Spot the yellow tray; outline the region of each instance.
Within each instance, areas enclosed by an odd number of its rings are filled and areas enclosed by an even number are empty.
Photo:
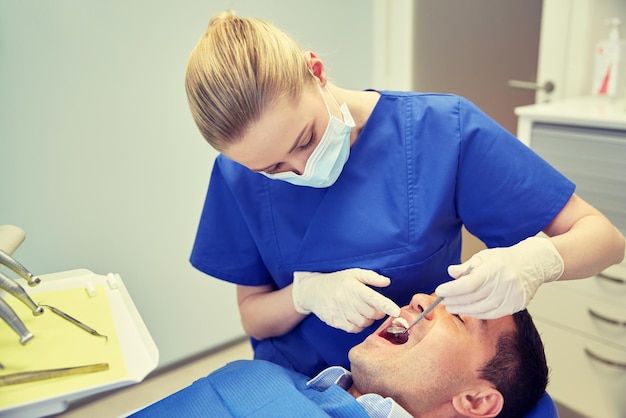
[[[35,317],[26,306],[7,294],[3,295],[4,300],[10,304],[34,337],[24,345],[19,344],[19,337],[4,322],[0,320],[0,362],[4,367],[0,375],[38,370],[79,366],[97,363],[109,363],[109,369],[105,371],[6,386],[0,386],[0,417],[36,417],[59,413],[67,408],[70,401],[139,382],[158,365],[158,350],[118,274],[97,275],[88,270],[81,269],[40,276],[42,283],[32,289],[22,279],[18,279],[35,302],[55,306],[109,338],[94,336],[45,308],[45,313]]]

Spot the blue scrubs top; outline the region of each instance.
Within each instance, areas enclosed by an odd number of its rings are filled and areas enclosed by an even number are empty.
[[[406,305],[415,293],[432,293],[437,285],[448,280],[447,267],[460,261],[462,224],[489,247],[510,246],[544,229],[560,211],[574,192],[573,184],[469,101],[453,95],[394,92],[381,92],[380,99],[351,149],[349,158],[339,178],[333,186],[323,189],[296,186],[255,173],[221,155],[216,159],[191,258],[193,266],[211,276],[245,286],[271,285],[282,288],[291,284],[294,271],[331,272],[356,267],[373,270],[391,279],[390,287],[377,289],[401,306]],[[254,342],[255,358],[272,361],[310,376],[331,365],[348,366],[347,352],[379,326],[379,321],[358,335],[329,327],[312,314],[287,335]]]

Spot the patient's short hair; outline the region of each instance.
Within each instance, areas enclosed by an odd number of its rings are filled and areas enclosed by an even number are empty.
[[[524,417],[537,403],[544,393],[548,382],[548,368],[545,356],[544,347],[539,334],[528,311],[524,310],[512,315],[518,330],[506,333],[498,339],[495,356],[480,370],[480,377],[491,382],[500,391],[504,398],[504,406],[498,418],[509,418]]]

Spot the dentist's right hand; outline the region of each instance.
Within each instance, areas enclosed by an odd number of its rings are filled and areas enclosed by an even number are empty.
[[[292,295],[296,311],[302,314],[308,314],[313,313],[328,325],[353,333],[358,333],[378,319],[382,318],[387,315],[394,317],[400,316],[400,307],[390,299],[382,295],[368,286],[385,287],[390,284],[390,279],[370,270],[354,268],[330,273],[302,272],[294,272],[293,291]]]

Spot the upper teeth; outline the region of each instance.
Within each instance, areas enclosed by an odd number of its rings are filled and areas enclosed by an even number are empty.
[[[394,326],[401,326],[405,328],[409,328],[409,324],[407,320],[401,317],[398,317],[393,319],[392,324]]]

